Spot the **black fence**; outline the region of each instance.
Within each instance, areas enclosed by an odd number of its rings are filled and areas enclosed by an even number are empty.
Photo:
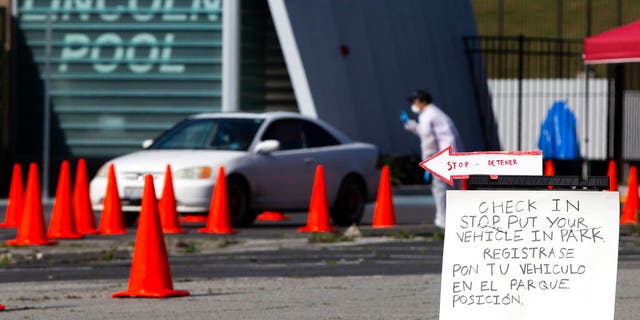
[[[596,65],[585,66],[582,59],[583,40],[536,37],[518,36],[483,36],[467,37],[463,39],[464,46],[472,76],[473,86],[477,88],[476,101],[480,109],[492,109],[496,120],[495,125],[500,137],[500,143],[503,150],[536,149],[541,124],[550,106],[557,101],[566,101],[577,117],[577,131],[582,152],[581,160],[588,160],[591,174],[605,174],[604,160],[613,159],[627,163],[640,164],[640,134],[640,64]],[[581,167],[579,163],[569,163],[568,167]],[[579,169],[564,174],[581,174]],[[488,90],[480,90],[483,86],[488,86]],[[482,92],[488,92],[483,97]]]
[[[611,158],[628,163],[640,164],[640,73],[640,63],[584,67],[581,57],[583,39],[588,37],[640,19],[640,0],[471,0],[473,7],[479,37],[468,38],[464,40],[475,85],[481,87],[488,78],[491,95],[487,97],[476,96],[479,103],[497,108],[497,125],[501,133],[503,149],[517,145],[526,146],[531,144],[530,131],[536,131],[533,126],[527,126],[527,122],[538,121],[539,114],[531,114],[531,109],[542,108],[532,103],[531,95],[536,94],[550,98],[565,98],[573,101],[573,107],[581,108],[575,104],[580,93],[587,101],[576,102],[582,105],[582,112],[590,114],[591,120],[583,123],[582,131],[598,129],[595,133],[587,135],[582,142],[588,147],[587,159]],[[507,128],[517,136],[505,143],[505,126],[517,126],[505,120],[509,115],[519,128]],[[588,88],[586,82],[581,93],[579,82],[568,80],[584,78],[585,71],[593,81]],[[506,100],[512,114],[499,113],[505,109]],[[515,85],[507,80],[519,79]],[[503,104],[496,106],[496,101]]]
[[[527,37],[523,35],[515,36],[484,36],[464,37],[465,52],[469,55],[481,55],[489,79],[523,78],[571,78],[580,75],[584,70],[582,59],[582,40],[578,39],[545,38],[537,37]]]
[[[515,150],[536,149],[541,125],[551,105],[558,101],[565,101],[574,112],[577,119],[577,132],[582,150],[582,158],[576,162],[567,163],[567,167],[578,168],[564,174],[580,174],[581,160],[586,159],[593,163],[609,158],[610,136],[607,130],[614,119],[609,119],[609,105],[612,101],[609,97],[610,75],[606,66],[592,66],[587,69],[582,60],[582,39],[567,39],[519,36],[486,36],[464,37],[463,42],[476,92],[489,92],[488,96],[476,95],[476,102],[481,109],[492,108],[496,121],[496,129],[499,133],[502,150]],[[487,85],[489,90],[478,90]],[[584,78],[588,71],[589,79]]]
[[[533,147],[535,142],[535,136],[527,135],[527,129],[539,124],[539,117],[532,117],[532,112],[538,115],[555,100],[566,100],[581,93],[579,86],[583,86],[577,79],[585,74],[581,58],[581,40],[570,40],[526,37],[521,36],[485,36],[464,38],[464,46],[471,70],[472,78],[475,87],[481,87],[488,79],[490,97],[477,97],[477,103],[484,107],[493,107],[501,139],[502,148],[520,150]],[[548,102],[538,98],[549,96]],[[527,123],[538,120],[537,124]]]

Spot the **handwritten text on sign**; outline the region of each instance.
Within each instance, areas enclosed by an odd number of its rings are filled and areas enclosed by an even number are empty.
[[[542,175],[542,153],[538,150],[533,151],[497,152],[478,152],[452,153],[452,148],[448,147],[429,158],[421,162],[420,166],[442,180],[452,185],[454,178],[466,178],[470,175]]]
[[[447,320],[468,319],[471,313],[475,319],[507,320],[516,319],[570,319],[593,320],[613,319],[617,262],[619,205],[617,192],[566,191],[447,191],[447,216],[441,291],[440,319]]]

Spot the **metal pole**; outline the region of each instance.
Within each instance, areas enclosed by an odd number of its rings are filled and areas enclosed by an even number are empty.
[[[43,199],[47,199],[49,195],[50,148],[50,87],[51,64],[52,44],[51,46],[52,38],[52,19],[51,12],[47,12],[46,33],[45,61],[44,84],[43,120],[43,126],[42,167],[42,195]]]
[[[556,26],[557,30],[556,31],[556,36],[558,39],[562,38],[563,34],[563,7],[563,2],[562,0],[558,0],[557,3],[557,17]]]
[[[587,0],[586,25],[586,37],[591,36],[592,30],[592,2],[591,0]]]
[[[223,57],[222,68],[222,111],[229,112],[240,111],[240,48],[240,25],[241,27],[240,1],[225,1],[223,8],[223,42],[222,53]]]
[[[585,179],[589,176],[589,172],[588,160],[590,155],[589,152],[590,151],[589,144],[589,96],[590,92],[589,87],[589,68],[587,64],[584,65],[585,83],[585,121],[584,144],[584,148],[585,158],[584,156],[582,175]]]
[[[504,0],[498,0],[498,35],[500,36],[504,36]]]
[[[622,15],[623,17],[622,8],[622,0],[618,0],[617,2],[616,19],[616,23],[619,27],[620,26],[623,24],[623,20]]]
[[[517,119],[518,123],[517,130],[518,128],[517,137],[517,144],[518,150],[522,150],[522,124],[523,92],[523,76],[524,50],[524,35],[520,34],[518,38],[518,100]]]

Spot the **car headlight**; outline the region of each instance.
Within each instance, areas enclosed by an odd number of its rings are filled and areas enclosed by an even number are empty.
[[[187,168],[175,171],[174,176],[181,179],[207,179],[211,177],[212,171],[211,167],[205,166],[201,166],[199,167],[195,167]]]
[[[107,177],[108,172],[110,163],[104,163],[97,172],[96,175],[96,177],[104,178]]]

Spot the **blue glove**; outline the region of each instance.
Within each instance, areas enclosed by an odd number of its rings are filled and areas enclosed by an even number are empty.
[[[431,173],[430,172],[425,170],[424,175],[423,177],[426,183],[429,184],[431,183],[432,177]]]
[[[400,114],[400,121],[401,121],[403,125],[407,123],[409,119],[408,115],[406,111],[402,111]]]

